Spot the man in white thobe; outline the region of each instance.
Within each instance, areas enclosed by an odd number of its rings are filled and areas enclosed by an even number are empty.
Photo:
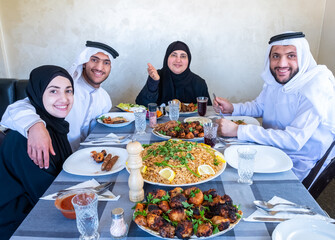
[[[95,118],[100,115],[109,111],[112,107],[112,103],[109,94],[99,85],[108,78],[111,70],[111,60],[119,55],[114,49],[109,46],[102,43],[87,41],[86,48],[82,51],[73,65],[68,70],[74,81],[74,103],[72,108],[66,119],[69,123],[70,127],[70,131],[68,137],[70,143],[73,151],[77,150],[81,141],[85,139],[96,123]],[[50,137],[45,127],[44,123],[36,113],[34,108],[30,103],[28,97],[14,103],[8,106],[2,118],[1,125],[18,131],[28,138],[28,153],[31,159],[42,168],[43,167],[49,168],[49,153],[54,154]]]
[[[310,51],[308,43],[302,32],[289,32],[272,37],[270,40],[262,77],[264,81],[263,90],[257,98],[250,102],[233,104],[223,98],[216,98],[213,105],[216,110],[235,115],[243,115],[255,117],[262,117],[262,126],[248,125],[238,125],[226,119],[219,120],[219,135],[237,137],[238,139],[276,147],[281,149],[289,155],[293,162],[293,171],[301,182],[307,176],[316,163],[325,153],[334,140],[335,126],[335,83],[333,74],[325,66],[317,65]],[[334,150],[329,156],[320,173],[334,155]]]

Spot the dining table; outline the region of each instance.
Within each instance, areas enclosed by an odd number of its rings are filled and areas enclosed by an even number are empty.
[[[244,240],[270,240],[272,234],[279,222],[251,222],[242,220],[256,211],[253,200],[270,200],[273,196],[277,196],[298,204],[307,205],[320,215],[326,215],[322,209],[302,184],[291,170],[274,173],[254,173],[252,185],[242,184],[237,182],[238,174],[236,169],[227,164],[226,169],[218,176],[210,181],[194,185],[203,190],[215,188],[220,195],[227,194],[233,199],[234,204],[239,205],[243,213],[242,219],[234,228],[215,239]],[[124,208],[124,219],[128,223],[129,229],[126,239],[135,239],[142,240],[157,239],[157,237],[153,236],[139,228],[133,220],[133,208],[135,204],[129,200],[128,172],[125,167],[123,170],[109,175],[95,176],[86,176],[71,174],[63,170],[60,173],[44,194],[45,196],[88,180],[93,178],[100,183],[111,181],[113,182],[109,189],[114,195],[121,195],[117,201],[98,201],[98,211],[100,239],[111,239],[110,228],[112,220],[111,213],[114,208]],[[65,218],[55,206],[54,201],[40,199],[15,232],[11,238],[12,240],[54,239],[78,239],[80,234],[77,229],[76,220]],[[152,129],[147,121],[146,133],[141,135],[134,134],[135,130],[135,123],[133,122],[126,126],[117,128],[107,127],[98,122],[88,137],[93,136],[103,136],[109,133],[113,133],[119,136],[125,136],[131,134],[132,141],[137,141],[143,144],[148,144],[165,140],[152,133]],[[145,194],[159,188],[171,191],[172,187],[164,186],[157,186],[153,184],[144,183],[144,190]],[[217,116],[211,106],[208,106],[206,117]],[[127,144],[121,143],[108,146],[126,149]],[[166,115],[158,119],[158,123],[169,121],[169,117]],[[226,147],[220,147],[215,149],[223,153]],[[79,150],[93,146],[87,145],[81,145]],[[181,121],[189,115],[183,115],[178,119]],[[122,111],[116,108],[112,108],[113,112]],[[197,116],[197,113],[195,113],[189,116]]]

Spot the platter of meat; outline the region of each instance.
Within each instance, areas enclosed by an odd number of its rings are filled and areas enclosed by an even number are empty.
[[[167,239],[206,239],[219,236],[233,229],[242,219],[243,213],[233,202],[230,196],[226,194],[220,196],[216,189],[211,189],[204,191],[197,187],[192,187],[185,189],[177,187],[169,191],[160,189],[156,189],[146,195],[146,201],[136,204],[133,219],[139,228],[156,237]]]
[[[106,147],[91,147],[78,150],[69,156],[66,160],[63,165],[63,170],[71,174],[77,175],[88,176],[99,176],[112,174],[121,171],[125,166],[126,161],[128,157],[127,150],[122,148]]]
[[[182,116],[192,115],[197,113],[197,104],[191,103],[180,103],[180,108],[179,115]],[[166,109],[167,112],[169,112],[169,106],[167,106]]]
[[[185,122],[184,123],[177,121],[169,121],[164,123],[156,125],[152,132],[154,135],[162,139],[181,139],[195,141],[200,141],[204,139],[204,130],[202,125],[199,121]]]
[[[121,127],[126,126],[131,123],[135,120],[135,117],[133,113],[121,112],[111,112],[100,115],[97,119],[97,122],[104,125],[108,127]]]

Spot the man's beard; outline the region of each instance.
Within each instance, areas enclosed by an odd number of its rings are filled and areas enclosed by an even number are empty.
[[[289,79],[284,82],[280,82],[278,79],[276,74],[275,71],[273,71],[270,67],[270,71],[273,76],[278,83],[283,85],[287,83],[299,72],[299,67],[295,72],[291,72],[290,76],[289,74]]]

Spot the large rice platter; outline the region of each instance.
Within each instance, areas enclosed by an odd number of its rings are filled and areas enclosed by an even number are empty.
[[[152,183],[158,183],[158,185],[187,185],[207,181],[217,176],[222,173],[226,166],[226,163],[221,153],[202,143],[182,141],[183,140],[167,140],[169,141],[158,142],[151,144],[143,144],[144,149],[141,154],[143,163],[142,174],[145,181]]]

